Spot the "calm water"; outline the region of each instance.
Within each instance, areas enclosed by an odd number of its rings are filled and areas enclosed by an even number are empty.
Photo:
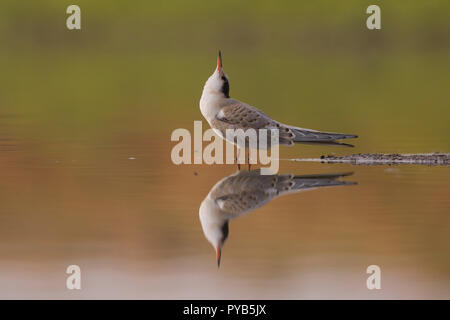
[[[355,174],[340,179],[358,184],[316,189],[276,198],[260,208],[230,222],[228,239],[223,249],[221,268],[217,268],[215,251],[205,238],[199,218],[200,204],[215,184],[236,171],[235,166],[176,166],[171,164],[169,136],[165,131],[154,135],[156,141],[137,141],[133,139],[114,141],[64,137],[24,139],[16,127],[27,120],[11,117],[2,117],[3,138],[0,148],[1,181],[0,196],[0,298],[345,298],[450,298],[450,171],[448,167],[404,166],[354,166],[343,164],[302,163],[282,161],[279,174],[292,173],[296,175],[349,172]],[[66,268],[72,264],[80,265],[82,272],[82,291],[70,291],[65,288]],[[281,157],[315,155],[321,152],[345,152],[349,150],[297,146],[282,152]],[[382,272],[382,289],[370,291],[366,288],[366,268],[373,264],[380,265]]]
[[[355,173],[340,180],[358,184],[323,188],[282,196],[230,222],[228,239],[223,249],[221,267],[217,269],[216,254],[204,235],[199,217],[199,206],[216,183],[235,172],[235,166],[174,166],[170,160],[171,132],[177,128],[193,129],[193,121],[202,119],[198,106],[203,84],[215,68],[217,51],[221,48],[232,97],[254,105],[281,122],[319,130],[359,134],[355,149],[303,146],[281,149],[281,159],[308,158],[331,154],[450,152],[449,108],[450,50],[450,1],[382,1],[382,30],[366,29],[366,4],[360,1],[324,1],[313,5],[307,1],[257,2],[175,1],[77,1],[82,11],[82,30],[68,31],[65,24],[67,4],[57,1],[29,1],[1,0],[0,9],[0,298],[401,298],[450,298],[450,167],[402,166],[360,166],[282,161],[279,173],[300,175],[349,172]],[[77,264],[82,270],[82,291],[66,290],[67,266]],[[366,289],[366,267],[375,264],[382,268],[381,290]]]

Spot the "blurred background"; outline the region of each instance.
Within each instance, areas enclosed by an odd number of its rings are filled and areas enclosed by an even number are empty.
[[[357,167],[345,165],[282,163],[279,172],[300,174],[352,171],[359,186],[312,191],[275,200],[260,210],[232,223],[221,269],[217,270],[214,251],[203,236],[198,217],[198,205],[217,181],[235,171],[235,166],[174,166],[170,159],[170,134],[175,128],[193,129],[193,120],[203,120],[198,105],[204,82],[215,69],[217,50],[223,50],[224,68],[230,79],[231,96],[257,107],[282,122],[313,129],[359,134],[355,149],[307,146],[280,149],[282,158],[366,152],[401,153],[449,152],[450,140],[450,32],[450,1],[313,1],[117,1],[46,1],[24,2],[4,0],[0,4],[0,252],[0,298],[10,298],[450,298],[450,232],[449,170],[445,167]],[[366,266],[378,263],[383,271],[382,290],[373,293],[365,288]],[[65,290],[66,266],[80,264],[83,276],[81,292]],[[366,9],[371,3],[381,6],[381,30],[366,29]],[[66,8],[73,3],[81,7],[81,30],[66,29]]]

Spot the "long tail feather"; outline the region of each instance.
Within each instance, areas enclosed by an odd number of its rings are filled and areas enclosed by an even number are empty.
[[[338,178],[346,176],[353,174],[352,172],[346,172],[348,173],[334,174],[310,175],[296,176],[292,179],[295,183],[292,189],[293,190],[309,189],[313,188],[324,187],[336,186],[345,185],[353,185],[358,184],[355,182],[338,180]]]
[[[340,142],[332,140],[330,141],[295,141],[295,143],[305,144],[314,145],[331,145],[349,147],[354,147],[354,145]]]
[[[295,136],[293,141],[296,143],[309,144],[314,144],[337,145],[350,147],[353,147],[353,145],[339,142],[335,140],[357,138],[357,135],[325,132],[322,132],[294,127],[290,127]]]

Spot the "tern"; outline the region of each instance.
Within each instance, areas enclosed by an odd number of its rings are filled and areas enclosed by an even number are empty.
[[[232,129],[234,130],[241,129],[245,131],[251,128],[259,132],[260,129],[266,130],[275,129],[279,130],[279,144],[284,145],[291,146],[297,143],[309,144],[353,146],[345,143],[339,142],[340,139],[357,138],[358,135],[316,131],[284,124],[273,119],[258,109],[238,100],[231,98],[229,94],[230,88],[229,80],[223,69],[222,56],[220,50],[217,60],[217,66],[214,72],[205,83],[200,101],[200,109],[202,114],[212,128],[221,138],[226,140],[226,129]],[[237,141],[229,141],[235,144]]]
[[[260,170],[254,170],[250,171],[239,171],[229,176],[224,178],[215,184],[201,204],[199,210],[199,216],[204,235],[214,248],[216,252],[217,265],[220,266],[222,249],[228,237],[229,231],[229,221],[249,213],[263,206],[273,199],[279,196],[317,188],[346,185],[353,185],[357,182],[340,181],[336,179],[353,174],[352,172],[335,174],[328,174],[306,175],[296,176],[292,174],[260,175]]]

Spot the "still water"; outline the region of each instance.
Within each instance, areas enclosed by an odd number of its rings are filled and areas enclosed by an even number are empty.
[[[282,161],[279,173],[297,176],[294,187],[289,183],[280,185],[280,193],[259,199],[266,182],[248,180],[249,172],[236,173],[236,167],[231,165],[193,165],[175,166],[170,161],[169,132],[154,133],[152,141],[121,140],[115,141],[64,137],[24,139],[18,130],[8,129],[22,120],[3,116],[0,152],[0,298],[52,298],[67,299],[90,298],[173,298],[232,298],[276,299],[307,298],[450,298],[450,170],[446,167],[410,166],[360,166]],[[221,198],[221,206],[228,206],[234,190],[253,190],[259,191],[245,205],[232,203],[234,215],[228,223],[228,237],[222,249],[221,266],[217,267],[216,252],[205,236],[199,214],[200,206],[210,192]],[[73,264],[81,266],[82,290],[66,290],[66,268]],[[381,290],[367,290],[368,265],[381,266]],[[298,146],[281,158],[310,152],[327,152],[331,150]],[[230,181],[235,173],[245,178],[219,189],[218,181]],[[321,174],[331,175],[350,172],[354,174],[342,177],[302,176]],[[277,177],[280,183],[291,176]],[[285,185],[298,192],[284,191]]]
[[[228,237],[222,249],[220,269],[217,265],[216,252],[205,235],[198,210],[216,184],[237,172],[233,165],[173,165],[170,158],[172,130],[179,128],[193,129],[193,120],[203,120],[198,105],[204,83],[216,67],[217,50],[222,49],[225,70],[230,80],[230,96],[260,109],[280,122],[318,130],[358,134],[354,149],[306,146],[280,149],[282,159],[305,158],[356,153],[415,153],[450,152],[449,108],[450,50],[450,1],[383,1],[382,31],[366,29],[366,6],[359,1],[321,1],[318,6],[306,1],[261,1],[257,4],[239,1],[132,1],[80,1],[82,30],[66,30],[67,5],[60,1],[25,1],[1,0],[0,11],[0,298],[47,298],[70,299],[95,298],[229,298],[374,298],[450,298],[450,171],[448,166],[361,166],[281,161],[279,174],[297,176],[354,172],[338,179],[342,185],[320,186],[333,181],[306,181],[320,187],[302,188],[300,192],[253,199],[234,208],[236,216],[228,222]],[[372,264],[381,267],[381,290],[366,289],[366,268]],[[81,269],[81,290],[66,290],[67,266],[78,265]],[[219,196],[218,205],[227,206],[239,184]],[[252,183],[258,196],[265,183]]]

